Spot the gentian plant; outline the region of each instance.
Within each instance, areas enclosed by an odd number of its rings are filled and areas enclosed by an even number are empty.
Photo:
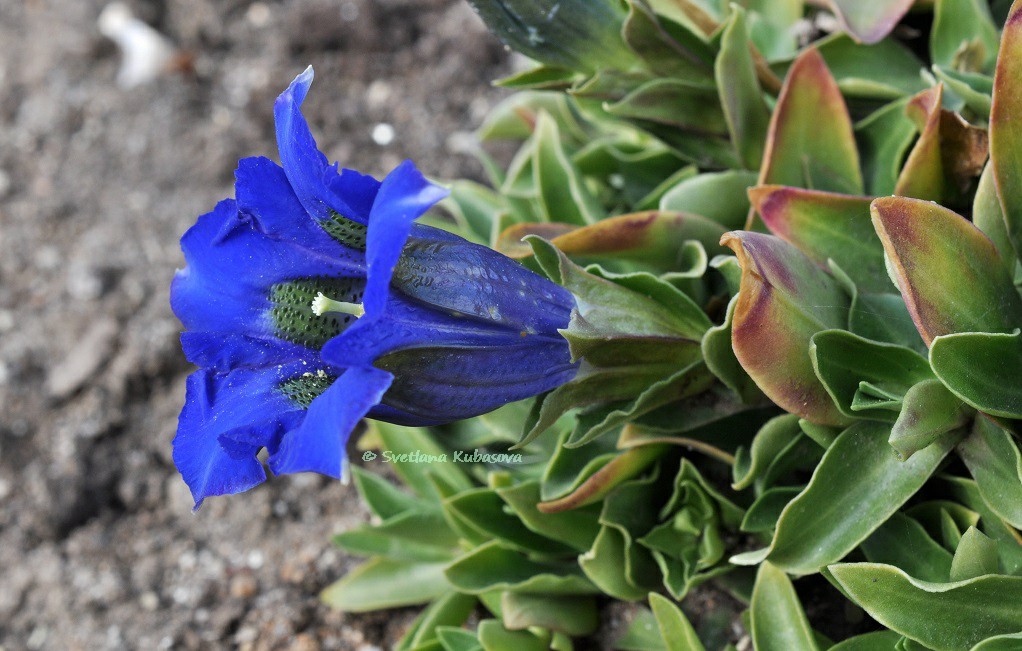
[[[239,165],[237,196],[203,218],[182,240],[188,265],[173,282],[172,302],[186,329],[182,346],[200,369],[190,378],[174,458],[196,498],[241,491],[265,479],[259,450],[274,474],[310,470],[341,476],[348,434],[368,415],[358,447],[387,461],[407,490],[378,475],[369,460],[351,473],[374,522],[335,537],[337,546],[369,560],[323,592],[325,602],[350,612],[426,604],[396,649],[429,651],[607,648],[631,649],[982,650],[1022,648],[1022,181],[1022,0],[851,1],[473,0],[491,30],[536,65],[497,83],[519,91],[495,108],[479,137],[520,143],[506,168],[482,153],[490,184],[454,180],[449,195],[405,163],[381,182],[326,164],[298,110],[312,76],[300,75],[275,106],[281,165],[248,158]],[[613,601],[636,602],[617,631],[607,608]],[[704,603],[693,624],[680,605]]]

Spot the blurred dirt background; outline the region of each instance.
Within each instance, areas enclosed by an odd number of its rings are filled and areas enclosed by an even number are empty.
[[[184,230],[219,199],[230,195],[238,157],[276,154],[272,124],[272,99],[310,62],[317,70],[306,113],[329,158],[379,176],[408,156],[432,177],[476,177],[482,172],[463,148],[466,137],[501,94],[488,82],[508,71],[506,53],[462,0],[172,0],[129,3],[137,15],[194,56],[194,72],[170,75],[129,91],[115,85],[120,52],[100,34],[95,22],[107,0],[0,0],[0,649],[374,649],[394,640],[415,613],[344,616],[318,605],[316,594],[356,562],[330,549],[328,535],[366,519],[353,490],[313,476],[283,478],[235,499],[211,499],[197,515],[171,461],[171,445],[188,369],[176,343],[179,326],[168,307],[168,283],[182,261],[177,242]],[[394,141],[383,147],[370,135],[381,122],[393,126]]]

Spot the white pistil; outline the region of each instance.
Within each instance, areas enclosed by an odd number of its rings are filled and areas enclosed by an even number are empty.
[[[311,308],[313,313],[318,316],[322,316],[328,313],[339,313],[351,315],[357,318],[363,316],[365,312],[362,304],[339,301],[331,299],[320,292],[312,301]]]

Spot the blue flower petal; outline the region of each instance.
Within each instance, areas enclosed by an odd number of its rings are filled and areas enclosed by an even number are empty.
[[[274,108],[275,127],[279,153],[283,167],[294,192],[309,214],[318,219],[328,219],[334,210],[347,218],[358,219],[361,213],[354,206],[347,203],[334,192],[338,182],[338,173],[336,165],[330,165],[325,155],[320,152],[300,108],[305,99],[314,76],[311,65],[291,83],[286,91],[277,98]]]
[[[269,465],[274,474],[283,474],[310,471],[341,479],[346,461],[345,448],[348,437],[357,424],[381,399],[393,380],[393,376],[387,372],[372,368],[354,367],[347,370],[321,395],[311,403],[305,419],[300,427],[284,436],[277,450],[269,457]]]
[[[196,371],[187,380],[186,401],[179,418],[178,432],[173,444],[173,458],[177,468],[188,485],[197,509],[206,497],[244,491],[264,481],[266,477],[262,465],[256,458],[259,447],[274,446],[284,432],[297,426],[304,415],[277,388],[284,377],[301,374],[301,364],[291,367],[273,367],[257,370],[242,369],[223,374],[202,370]],[[248,433],[249,442],[224,444],[234,431]]]
[[[367,313],[346,330],[326,343],[321,352],[322,359],[329,364],[338,367],[372,365],[379,356],[398,350],[420,347],[441,346],[466,348],[475,347],[496,347],[521,343],[522,332],[471,318],[460,317],[435,310],[398,295],[392,295],[385,313],[374,315]],[[556,343],[567,350],[567,343],[555,332],[551,334],[527,335],[530,342],[545,342]]]
[[[449,194],[447,190],[427,181],[410,160],[406,160],[389,174],[383,181],[372,208],[368,229],[366,255],[368,271],[367,283],[363,303],[366,313],[370,315],[381,313],[385,308],[392,274],[409,234],[413,222],[437,202]]]
[[[529,342],[527,338],[520,342],[508,341],[502,346],[479,348],[435,347],[407,350],[377,359],[377,365],[393,374],[396,378],[384,399],[388,406],[427,422],[449,422],[474,417],[494,410],[506,404],[548,391],[572,379],[577,371],[577,364],[572,363],[566,346],[559,342]]]
[[[551,334],[567,326],[575,300],[570,292],[524,267],[519,263],[487,247],[469,242],[428,226],[416,225],[395,269],[392,286],[406,295],[435,307],[533,333]]]
[[[255,337],[239,333],[198,331],[186,331],[181,334],[181,343],[186,359],[190,362],[202,368],[223,372],[240,368],[258,368],[301,361],[311,365],[319,364],[319,357],[316,352],[302,346],[275,338]]]
[[[364,175],[354,170],[348,169],[342,169],[339,175],[331,177],[328,181],[329,188],[349,207],[350,212],[344,216],[364,224],[368,223],[373,203],[381,185],[380,181],[368,175]]]
[[[260,230],[262,222],[239,210],[236,201],[226,200],[219,203],[213,211],[205,215],[182,237],[181,244],[187,264],[186,268],[177,272],[171,286],[171,306],[187,330],[228,331],[261,336],[273,336],[273,325],[268,313],[270,307],[269,290],[276,283],[303,277],[353,277],[364,275],[362,256],[326,237],[290,239]],[[299,215],[293,215],[299,235],[302,227]],[[273,218],[279,221],[283,218],[278,214]]]

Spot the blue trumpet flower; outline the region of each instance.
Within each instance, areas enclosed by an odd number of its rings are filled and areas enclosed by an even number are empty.
[[[274,116],[282,167],[262,157],[241,159],[236,174],[236,199],[222,201],[184,235],[181,242],[187,265],[174,276],[170,304],[186,329],[181,339],[186,358],[201,368],[188,377],[186,398],[174,444],[174,460],[198,506],[208,496],[244,491],[267,479],[257,454],[265,447],[273,474],[313,471],[340,479],[346,466],[345,445],[351,431],[363,416],[406,425],[434,425],[472,417],[556,387],[572,379],[577,369],[558,330],[567,326],[575,302],[570,293],[494,251],[414,221],[447,193],[425,179],[410,161],[403,162],[382,181],[330,164],[318,149],[300,109],[314,76],[310,67],[276,100]]]

